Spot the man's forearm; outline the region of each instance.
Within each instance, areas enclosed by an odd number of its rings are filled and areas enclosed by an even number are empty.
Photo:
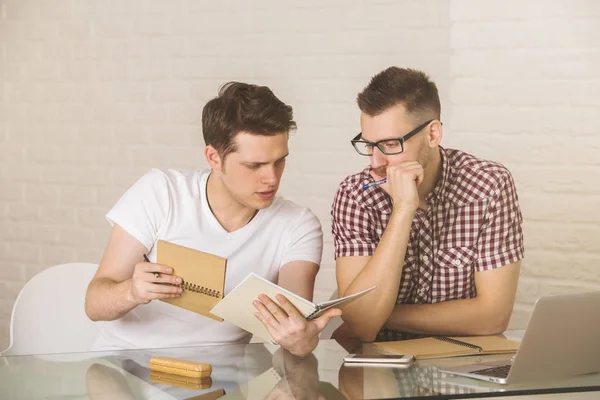
[[[103,278],[95,278],[89,285],[86,297],[85,308],[86,313],[89,318],[94,321],[109,321],[117,319],[121,317],[138,305],[133,299],[131,295],[131,278],[122,282],[115,282],[109,279]]]
[[[510,311],[502,310],[489,305],[477,298],[456,300],[432,304],[404,304],[396,305],[392,313],[385,324],[385,328],[403,332],[436,335],[485,335],[500,334],[506,329],[510,315]]]
[[[372,286],[378,286],[375,290],[376,295],[366,296],[360,301],[345,308],[342,317],[362,341],[372,341],[393,310],[398,292],[407,245],[414,212],[400,212],[392,215],[380,242],[375,252],[371,258],[341,296],[353,294]]]

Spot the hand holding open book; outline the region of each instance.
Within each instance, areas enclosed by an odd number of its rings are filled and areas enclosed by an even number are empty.
[[[358,293],[338,299],[315,304],[253,273],[249,275],[224,298],[225,275],[227,260],[215,255],[160,240],[157,244],[157,263],[173,268],[173,274],[181,277],[182,283],[178,286],[183,289],[181,297],[160,300],[219,321],[226,320],[267,341],[272,341],[271,336],[268,331],[255,315],[256,310],[253,303],[261,294],[266,295],[270,300],[281,306],[276,296],[283,295],[300,314],[307,320],[312,320],[321,316],[326,310],[343,305],[355,300],[375,288],[370,288]]]
[[[322,315],[326,310],[344,305],[362,296],[375,288],[373,287],[349,296],[316,304],[305,299],[257,275],[252,272],[222,300],[212,309],[211,313],[222,318],[227,321],[232,323],[266,341],[271,341],[272,337],[264,326],[255,316],[256,309],[253,305],[253,301],[263,294],[276,303],[281,304],[275,297],[279,294],[283,295],[298,311],[307,320],[315,319]]]

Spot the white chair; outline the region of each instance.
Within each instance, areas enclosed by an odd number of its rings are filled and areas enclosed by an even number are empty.
[[[90,321],[84,311],[85,296],[88,285],[95,273],[98,265],[89,263],[70,263],[56,266],[46,269],[29,280],[20,292],[13,307],[10,328],[10,343],[7,349],[0,354],[4,356],[13,355],[62,353],[87,351],[104,323]]]

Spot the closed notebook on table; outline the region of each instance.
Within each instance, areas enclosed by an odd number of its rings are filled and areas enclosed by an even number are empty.
[[[179,286],[183,289],[180,297],[160,300],[219,321],[223,320],[209,312],[224,296],[225,273],[227,260],[221,257],[161,240],[157,244],[157,263],[174,268],[173,274],[181,278],[182,282]]]
[[[345,305],[357,299],[376,287],[373,287],[352,295],[316,304],[301,297],[251,272],[243,281],[239,284],[221,301],[212,309],[212,313],[266,341],[271,341],[272,337],[262,323],[254,316],[256,310],[252,302],[257,299],[260,294],[264,294],[272,300],[277,303],[276,294],[283,294],[307,320],[319,317],[327,309]]]
[[[399,341],[381,342],[373,343],[377,348],[397,354],[409,354],[413,355],[418,359],[440,358],[449,357],[473,355],[502,354],[510,354],[516,352],[520,343],[497,336],[444,337],[443,336],[432,337]]]

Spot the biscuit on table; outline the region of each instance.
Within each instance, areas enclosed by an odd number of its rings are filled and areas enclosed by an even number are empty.
[[[212,368],[211,364],[194,361],[184,360],[171,357],[153,357],[150,361],[150,370],[188,377],[201,378],[210,376],[212,372]]]

